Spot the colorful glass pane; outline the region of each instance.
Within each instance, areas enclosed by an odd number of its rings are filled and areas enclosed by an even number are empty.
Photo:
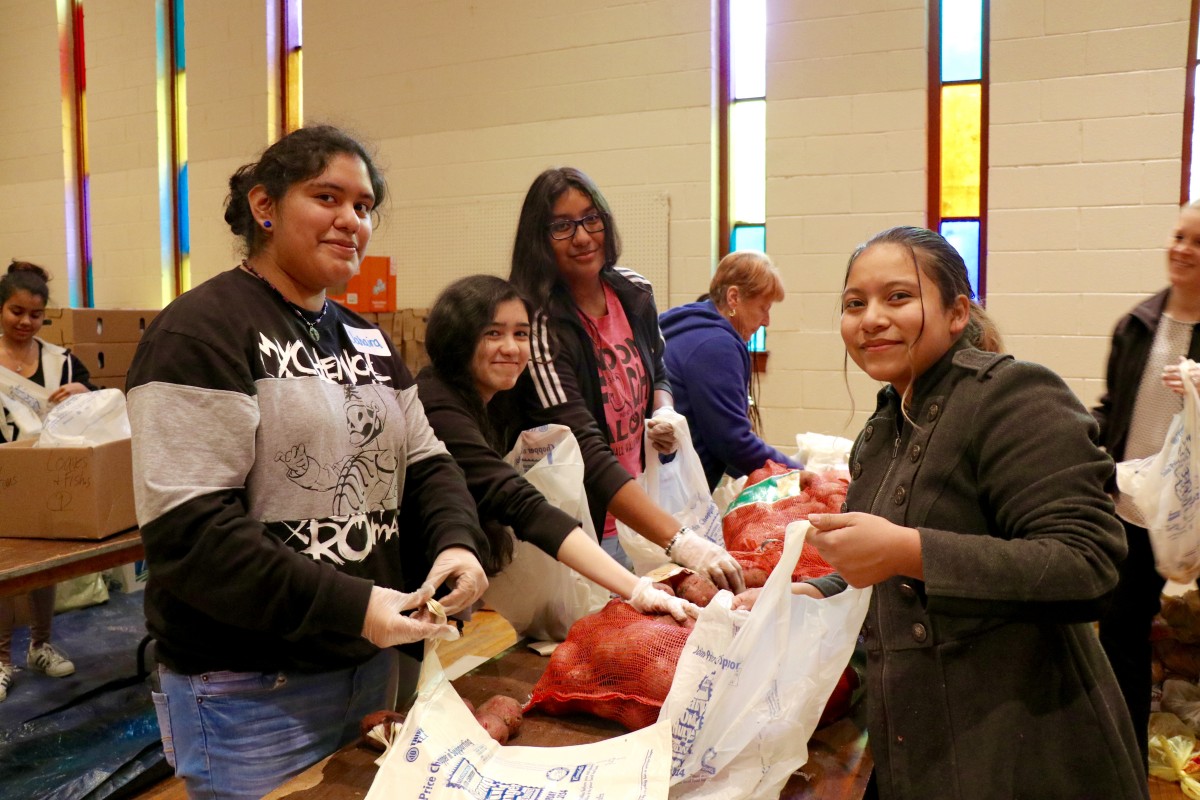
[[[731,232],[730,252],[747,250],[761,252],[765,252],[765,225],[736,225]]]
[[[945,82],[966,81],[978,81],[982,79],[982,28],[983,0],[941,0],[941,80]]]
[[[733,103],[730,107],[730,211],[732,219],[748,223],[765,223],[765,99]]]
[[[942,86],[941,132],[941,217],[978,217],[980,208],[981,118],[982,91],[979,84]]]
[[[766,331],[765,327],[760,327],[752,336],[748,342],[747,347],[750,352],[765,352],[766,348]]]
[[[729,0],[731,77],[731,95],[733,100],[765,97],[766,7],[766,0]]]
[[[980,222],[976,220],[943,220],[940,227],[940,233],[959,253],[963,258],[967,269],[969,282],[975,297],[980,297],[979,274],[980,248]]]

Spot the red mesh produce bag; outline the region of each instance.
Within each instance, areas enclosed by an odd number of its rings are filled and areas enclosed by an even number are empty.
[[[806,519],[810,513],[840,513],[849,483],[843,471],[830,471],[820,475],[812,485],[802,490],[800,483],[800,471],[788,469],[769,460],[765,466],[751,474],[747,485],[731,505],[723,520],[723,531],[726,547],[744,567],[761,567],[770,572],[778,562],[783,546],[784,531],[789,523]],[[793,573],[793,580],[824,576],[833,571],[812,546],[806,543]]]
[[[670,618],[643,615],[621,599],[613,599],[601,610],[578,620],[571,628],[565,641],[555,650],[545,671],[535,686],[527,710],[537,708],[551,715],[586,713],[614,721],[633,731],[653,724],[668,693],[679,657],[691,629],[677,624]]]

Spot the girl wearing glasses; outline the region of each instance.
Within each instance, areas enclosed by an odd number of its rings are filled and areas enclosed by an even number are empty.
[[[643,424],[656,451],[674,453],[681,417],[674,412],[663,356],[664,345],[650,283],[633,271],[616,266],[621,242],[607,202],[590,178],[572,167],[546,169],[531,185],[523,203],[514,243],[510,280],[534,305],[531,336],[532,363],[518,381],[518,405],[527,427],[548,423],[567,424],[575,433],[583,453],[588,500],[604,549],[619,559],[626,559],[616,539],[616,519],[665,548],[672,561],[709,576],[720,587],[739,591],[744,587],[740,567],[722,548],[678,525],[671,515],[655,505],[632,478],[643,470]]]

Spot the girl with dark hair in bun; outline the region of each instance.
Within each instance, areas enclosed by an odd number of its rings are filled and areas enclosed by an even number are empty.
[[[973,298],[962,257],[941,235],[923,228],[899,227],[883,231],[855,250],[847,267],[841,301],[841,333],[849,359],[881,385],[876,408],[852,447],[846,513],[811,515],[808,539],[838,573],[793,586],[795,592],[821,598],[851,586],[872,588],[869,609],[862,631],[867,655],[867,723],[875,766],[872,779],[881,800],[1037,797],[1041,800],[1133,800],[1150,796],[1136,738],[1114,674],[1094,628],[1117,583],[1119,565],[1126,555],[1125,537],[1104,487],[1114,464],[1096,443],[1097,424],[1063,380],[1048,368],[1001,354],[995,326]]]
[[[413,380],[389,339],[370,323],[326,298],[326,291],[356,275],[386,189],[383,179],[363,145],[335,127],[297,129],[231,176],[225,219],[245,244],[246,260],[183,295],[159,314],[143,336],[126,382],[133,439],[135,500],[150,574],[145,601],[148,629],[155,641],[160,689],[154,693],[166,754],[192,797],[257,798],[355,738],[363,715],[394,706],[398,682],[403,697],[415,686],[416,672],[400,677],[394,648],[458,634],[425,606],[438,586],[450,585],[440,604],[451,615],[471,605],[484,593],[487,546],[462,475],[426,421]]]
[[[36,437],[49,406],[69,397],[99,388],[89,382],[89,372],[79,359],[63,348],[38,338],[49,299],[48,272],[34,263],[14,260],[0,282],[0,409],[0,442]],[[29,592],[32,614],[30,646],[27,655],[27,669],[55,677],[64,677],[75,673],[75,665],[50,643],[55,597],[55,585]],[[5,700],[15,677],[11,646],[16,610],[14,597],[0,598],[0,701]]]

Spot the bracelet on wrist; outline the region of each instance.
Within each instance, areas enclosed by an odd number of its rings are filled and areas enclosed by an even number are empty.
[[[664,549],[666,555],[670,558],[672,549],[681,537],[689,531],[688,527],[684,526],[679,529],[668,542]]]

